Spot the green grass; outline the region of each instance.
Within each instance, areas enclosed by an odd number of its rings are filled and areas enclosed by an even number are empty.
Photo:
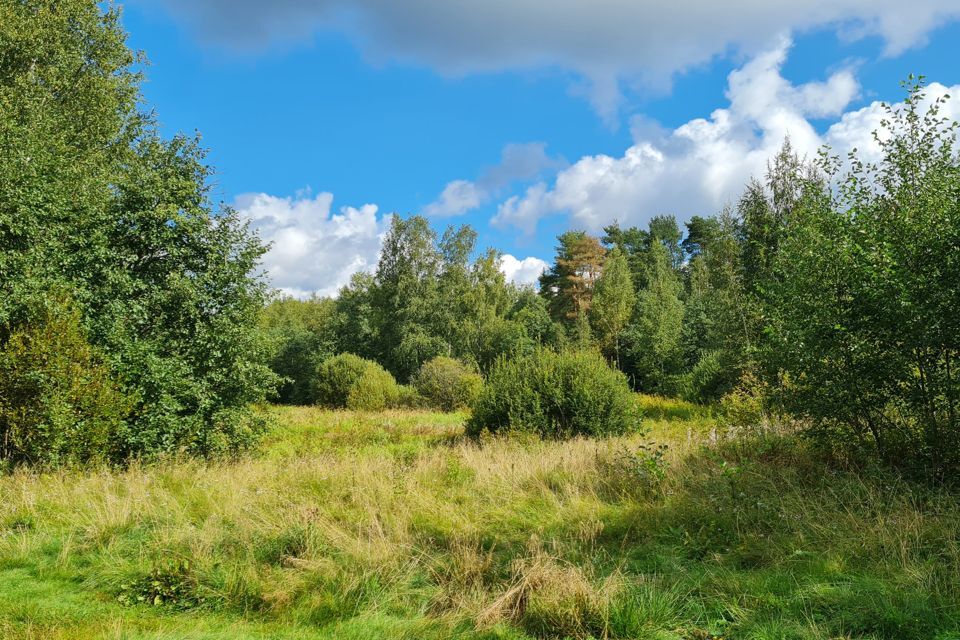
[[[821,638],[960,639],[960,499],[954,494],[910,484],[880,470],[852,472],[829,467],[790,433],[727,438],[708,409],[670,400],[642,398],[651,433],[602,441],[543,442],[527,439],[489,439],[476,444],[461,437],[464,415],[398,411],[372,414],[272,407],[276,425],[258,453],[230,462],[175,461],[117,471],[99,470],[37,474],[20,471],[0,478],[0,638],[301,639],[528,639],[535,638],[766,639]],[[669,445],[660,458],[657,444]]]

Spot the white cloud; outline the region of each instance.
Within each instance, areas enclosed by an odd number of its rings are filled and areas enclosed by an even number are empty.
[[[523,144],[509,144],[505,146],[499,163],[482,171],[476,181],[459,179],[449,182],[436,200],[425,207],[422,213],[432,218],[462,215],[483,205],[495,197],[505,188],[515,182],[529,181],[549,169],[555,170],[565,166],[565,161],[547,155],[545,143],[536,142]]]
[[[521,285],[535,284],[540,276],[549,266],[547,262],[535,257],[528,257],[521,260],[509,254],[501,256],[499,267],[508,281]]]
[[[671,75],[735,50],[750,55],[769,46],[771,34],[829,28],[850,39],[876,35],[883,39],[889,55],[923,42],[930,30],[960,16],[958,0],[736,0],[721,3],[714,0],[592,0],[588,2],[557,2],[550,0],[320,0],[162,0],[169,11],[189,24],[201,37],[237,48],[255,49],[295,41],[304,41],[323,28],[346,32],[373,60],[398,60],[426,64],[448,75],[554,66],[575,71],[590,82],[589,99],[607,119],[617,111],[622,83],[668,85]]]
[[[287,294],[303,298],[315,293],[324,296],[333,296],[356,271],[369,271],[375,268],[383,236],[390,224],[390,216],[377,216],[378,206],[368,204],[358,208],[344,207],[337,213],[331,215],[332,193],[321,193],[313,197],[302,194],[290,199],[260,193],[240,195],[234,204],[237,209],[272,247],[264,257],[264,266],[274,286]]]
[[[640,120],[634,128],[634,142],[620,158],[607,155],[586,156],[559,173],[551,186],[538,182],[521,197],[515,196],[502,203],[492,222],[500,227],[513,226],[531,234],[542,217],[558,213],[568,213],[574,226],[596,231],[615,220],[625,224],[644,224],[654,215],[672,213],[682,220],[696,214],[710,214],[736,199],[751,176],[763,176],[767,163],[789,135],[796,152],[811,157],[825,143],[842,154],[855,146],[869,157],[878,153],[870,132],[878,128],[883,114],[879,102],[849,113],[842,112],[858,94],[858,83],[849,69],[837,71],[824,82],[814,82],[793,86],[780,73],[791,43],[785,36],[773,49],[761,53],[730,75],[727,96],[730,106],[714,111],[709,117],[692,120],[672,131],[663,132]],[[818,133],[810,119],[829,117],[838,120],[822,135]],[[953,98],[941,115],[960,115],[960,100]],[[931,97],[948,91],[942,85],[930,84],[928,93]],[[949,93],[960,93],[958,86]]]
[[[487,195],[473,182],[465,180],[455,180],[447,184],[437,200],[424,208],[424,214],[430,217],[436,217],[457,216],[477,208],[487,199]]]
[[[333,198],[331,193],[321,193],[312,198],[309,194],[299,194],[294,197],[279,197],[261,193],[239,195],[234,204],[237,210],[271,247],[264,259],[264,267],[274,287],[286,294],[301,298],[316,294],[322,296],[335,296],[355,272],[375,270],[384,237],[390,226],[390,215],[378,216],[378,206],[370,204],[357,208],[343,206],[338,213],[331,213]],[[517,258],[508,254],[501,257],[499,266],[508,281],[520,284],[533,284],[548,265],[537,257]]]

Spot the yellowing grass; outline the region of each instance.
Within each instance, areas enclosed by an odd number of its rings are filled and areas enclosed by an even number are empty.
[[[730,637],[932,637],[957,622],[960,510],[953,496],[900,483],[890,476],[831,472],[793,439],[781,436],[709,445],[716,436],[709,411],[682,403],[645,397],[652,433],[600,441],[465,440],[461,435],[463,416],[412,412],[365,414],[298,408],[271,409],[278,423],[258,454],[227,462],[173,461],[123,470],[37,474],[21,471],[0,479],[0,637],[159,637],[166,624],[175,638],[195,627],[207,630],[197,637],[650,638]],[[152,577],[191,598],[189,610],[153,601]],[[649,441],[669,443],[664,459],[656,463]],[[145,595],[145,604],[120,605],[117,597]]]

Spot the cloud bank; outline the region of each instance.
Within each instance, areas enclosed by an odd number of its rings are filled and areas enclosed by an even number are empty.
[[[509,254],[505,254],[501,258],[499,267],[508,281],[520,285],[532,285],[537,283],[539,276],[550,266],[547,262],[535,257],[528,257],[521,260]]]
[[[589,2],[557,2],[549,0],[333,0],[162,0],[163,6],[202,39],[237,49],[255,49],[306,40],[323,29],[345,33],[374,61],[396,60],[424,64],[450,75],[554,66],[573,71],[590,81],[588,94],[598,111],[607,118],[615,116],[623,85],[643,84],[668,85],[671,75],[735,50],[751,55],[770,45],[772,34],[829,28],[850,39],[872,36],[882,37],[889,55],[923,42],[931,29],[960,16],[960,4],[955,0],[785,0],[673,0],[593,0]]]
[[[596,231],[615,220],[625,224],[644,225],[654,215],[673,214],[682,220],[694,215],[709,215],[737,199],[751,176],[763,176],[768,160],[779,150],[788,135],[797,153],[812,157],[825,143],[841,154],[855,147],[869,160],[879,152],[871,133],[879,128],[883,112],[879,102],[844,113],[860,89],[851,69],[839,70],[824,81],[793,85],[780,74],[792,42],[783,36],[774,48],[761,53],[728,76],[728,107],[716,110],[707,118],[694,119],[671,131],[662,131],[638,119],[633,130],[634,142],[620,158],[607,155],[586,156],[558,173],[552,184],[539,182],[501,204],[492,222],[495,226],[518,228],[531,235],[542,217],[562,213],[569,214],[571,226]],[[935,83],[928,86],[928,97],[949,93],[954,96],[940,115],[960,118],[960,86],[951,89]],[[820,135],[811,120],[823,117],[836,122]]]

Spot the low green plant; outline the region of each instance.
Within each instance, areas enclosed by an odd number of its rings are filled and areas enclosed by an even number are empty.
[[[347,408],[357,410],[379,410],[398,406],[401,396],[401,389],[391,374],[378,364],[351,354],[339,354],[323,361],[318,367],[316,381],[316,393],[319,404],[332,408]]]
[[[473,407],[473,414],[467,424],[467,433],[474,436],[484,432],[525,431],[549,438],[616,435],[638,430],[641,416],[636,397],[631,393],[625,375],[611,368],[600,354],[592,351],[557,351],[541,348],[529,354],[500,359],[490,372],[487,383]]]
[[[722,416],[722,422],[730,426],[755,428],[765,425],[768,421],[767,397],[770,393],[769,386],[748,370],[742,376],[737,386],[723,397],[720,402],[720,408]]]
[[[413,378],[412,385],[425,400],[428,405],[445,411],[454,411],[466,408],[475,402],[483,387],[483,379],[476,371],[464,363],[453,358],[442,356],[438,356],[424,364]]]
[[[200,587],[188,560],[175,560],[155,566],[148,574],[130,582],[121,584],[117,600],[122,605],[146,605],[184,610],[195,608],[205,603],[205,597],[200,594]]]

